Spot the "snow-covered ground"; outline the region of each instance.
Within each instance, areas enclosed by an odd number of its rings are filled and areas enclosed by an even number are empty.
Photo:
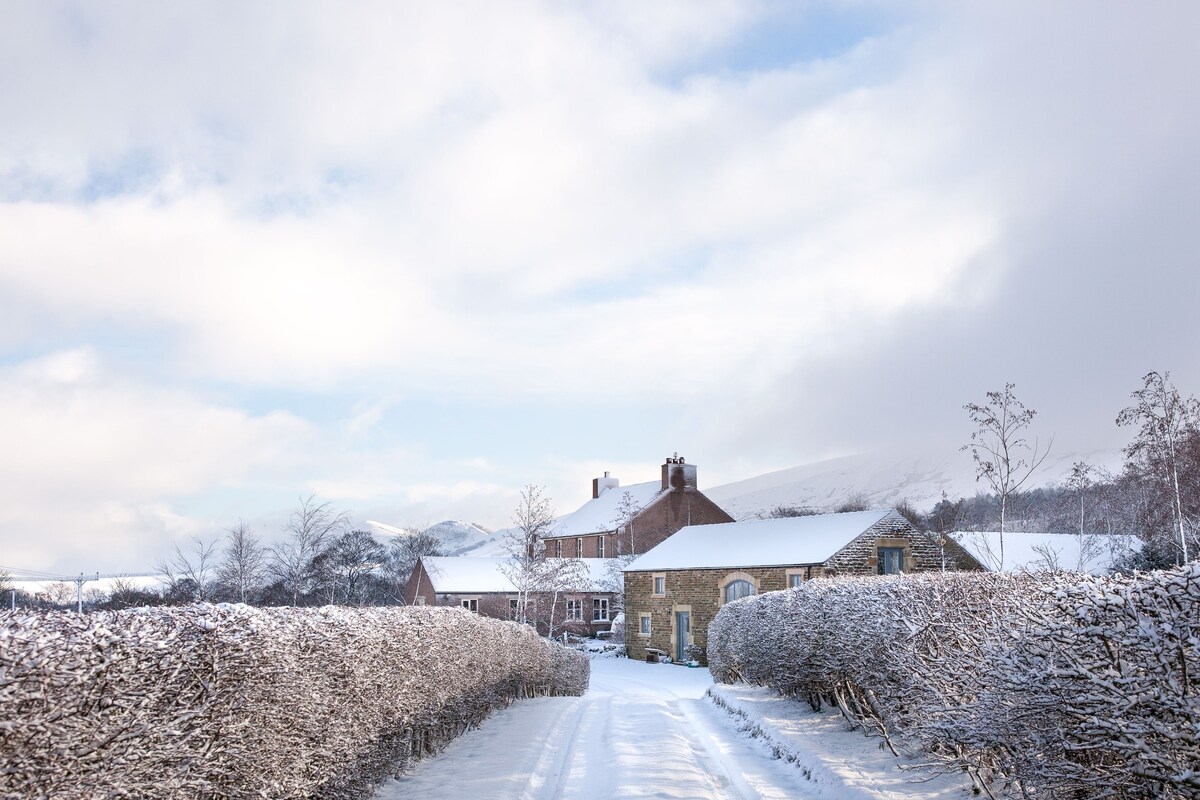
[[[622,658],[594,658],[590,691],[580,698],[544,698],[521,701],[500,712],[403,777],[382,785],[374,800],[406,800],[410,798],[582,798],[654,797],[665,798],[778,798],[811,797],[887,800],[922,798],[957,800],[969,796],[969,783],[959,777],[904,771],[879,741],[848,730],[838,714],[813,714],[808,708],[755,687],[714,687],[708,670],[669,665],[653,665]]]

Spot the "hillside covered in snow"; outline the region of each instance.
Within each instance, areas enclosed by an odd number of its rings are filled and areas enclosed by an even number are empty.
[[[927,510],[942,499],[943,491],[948,498],[970,497],[979,492],[990,491],[986,485],[976,483],[974,466],[969,453],[953,449],[924,452],[879,452],[859,454],[776,471],[739,481],[704,489],[705,494],[738,520],[768,515],[771,509],[780,506],[808,507],[823,511],[832,510],[849,499],[858,499],[871,508],[892,507],[906,501],[919,510]],[[1061,484],[1077,461],[1112,468],[1119,466],[1121,454],[1110,451],[1082,452],[1052,452],[1031,481],[1029,488]]]

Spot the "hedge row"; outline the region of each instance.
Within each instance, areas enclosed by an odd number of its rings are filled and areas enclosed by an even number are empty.
[[[748,598],[725,606],[709,628],[709,664],[716,679],[768,685],[789,696],[804,697],[818,710],[825,703],[838,706],[849,721],[885,736],[890,746],[913,745],[934,756],[943,769],[969,771],[982,793],[1000,784],[1026,797],[1151,798],[1200,796],[1200,563],[1175,570],[1108,578],[1071,574],[1040,576],[975,573],[814,580],[800,588]]]
[[[432,752],[516,697],[581,694],[587,687],[590,669],[585,656],[541,639],[531,628],[484,618],[459,609],[415,608],[353,609],[255,609],[243,606],[200,605],[81,615],[55,612],[0,614],[0,789],[5,797],[258,798],[363,798],[378,781]]]

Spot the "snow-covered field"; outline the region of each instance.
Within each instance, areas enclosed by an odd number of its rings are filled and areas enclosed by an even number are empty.
[[[896,759],[879,747],[879,740],[848,731],[839,714],[814,714],[805,706],[776,696],[768,690],[743,686],[714,686],[708,670],[669,665],[653,665],[622,658],[595,658],[592,662],[591,689],[582,697],[541,698],[517,702],[450,744],[441,754],[420,763],[410,774],[382,785],[374,800],[407,800],[411,798],[597,798],[640,797],[679,798],[779,798],[812,797],[882,800],[921,798],[956,800],[969,796],[969,781],[900,770]]]

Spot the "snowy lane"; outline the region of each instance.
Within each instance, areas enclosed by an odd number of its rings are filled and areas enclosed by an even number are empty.
[[[382,786],[375,800],[405,800],[412,798],[519,798],[523,800],[550,800],[554,798],[711,798],[715,800],[802,797],[810,790],[794,767],[773,759],[752,741],[731,731],[723,713],[701,698],[711,681],[707,670],[641,663],[624,659],[593,660],[592,687],[582,698],[550,698],[517,702],[448,746],[443,753],[417,765],[411,774]]]

